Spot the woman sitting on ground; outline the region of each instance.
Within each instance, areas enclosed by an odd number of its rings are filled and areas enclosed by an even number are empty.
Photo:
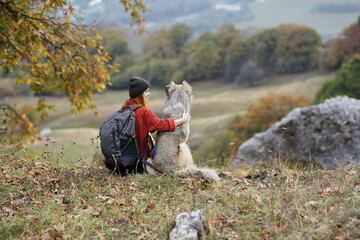
[[[153,111],[148,108],[148,101],[151,94],[149,90],[150,84],[148,81],[140,77],[134,76],[130,78],[129,85],[129,94],[130,98],[124,103],[123,108],[127,106],[144,106],[134,110],[135,117],[135,122],[136,140],[139,154],[142,159],[153,157],[156,147],[150,154],[149,140],[148,136],[150,136],[153,146],[155,146],[155,142],[149,133],[156,131],[175,131],[176,127],[177,126],[184,123],[188,121],[189,115],[187,111],[184,112],[181,118],[175,120],[171,118],[165,119],[159,119]],[[145,142],[145,151],[142,151]]]

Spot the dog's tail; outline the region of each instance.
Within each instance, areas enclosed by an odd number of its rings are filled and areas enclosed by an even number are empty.
[[[194,177],[204,179],[211,181],[219,181],[220,179],[220,178],[214,169],[204,168],[200,168],[195,165],[192,164],[183,169],[181,169],[178,173],[181,175],[179,176],[188,177]]]

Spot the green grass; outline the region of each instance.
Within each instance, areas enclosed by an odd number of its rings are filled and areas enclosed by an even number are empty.
[[[242,166],[238,169],[224,168],[217,170],[225,172],[226,177],[218,183],[210,183],[202,180],[171,175],[156,178],[148,175],[134,175],[122,178],[116,175],[111,175],[99,162],[84,159],[80,161],[70,161],[65,164],[58,163],[53,159],[49,162],[37,162],[30,159],[26,160],[18,154],[2,154],[0,162],[0,239],[56,238],[71,239],[166,239],[174,226],[174,220],[179,213],[201,209],[206,219],[206,239],[353,239],[360,238],[360,207],[360,167],[349,167],[333,170],[306,169],[298,167],[290,167],[285,163],[275,163],[259,166]]]

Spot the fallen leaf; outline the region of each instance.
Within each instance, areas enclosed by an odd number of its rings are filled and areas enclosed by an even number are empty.
[[[112,228],[108,230],[114,232],[118,232],[121,231],[117,228]]]
[[[348,236],[344,233],[340,233],[336,235],[333,239],[334,240],[344,240],[348,239]]]
[[[106,239],[104,234],[99,231],[100,230],[95,230],[98,235],[100,238],[101,239]]]
[[[42,235],[40,239],[43,240],[45,240],[52,239],[52,238],[49,232],[46,232],[46,233]]]
[[[277,228],[277,232],[282,232],[283,231],[288,227],[289,223],[290,222],[285,222],[283,225]]]
[[[159,176],[158,175],[157,179],[161,179],[162,178],[167,174],[165,172],[163,173]]]
[[[243,181],[246,185],[250,186],[252,183],[252,181],[245,178],[244,177]]]
[[[102,201],[108,201],[106,200],[110,199],[110,197],[101,195],[99,193],[98,198],[99,199]]]
[[[123,205],[127,205],[131,203],[131,202],[127,200],[122,198],[123,199],[117,199],[114,201],[116,204]]]
[[[106,195],[110,197],[115,198],[117,194],[117,191],[116,190],[112,188],[113,189],[110,189],[108,193]]]
[[[65,225],[61,223],[59,223],[56,227],[55,225],[55,229],[60,232],[66,231],[65,230]]]
[[[314,231],[321,233],[326,233],[330,231],[330,230],[329,226],[325,225],[326,224],[322,224]]]
[[[317,204],[320,204],[316,201],[310,201],[306,203],[305,202],[304,207],[319,205]]]
[[[319,217],[317,216],[304,216],[305,219],[309,220],[313,223],[315,223],[319,222]]]
[[[332,192],[334,191],[329,187],[325,189],[324,190],[325,194],[327,194],[327,195],[331,193]]]
[[[73,238],[72,235],[68,234],[63,235],[63,238],[66,239],[72,239]]]
[[[262,201],[260,196],[256,194],[253,194],[252,196],[254,200],[260,204],[262,204]]]
[[[139,234],[143,231],[142,230],[141,228],[137,229],[136,229],[131,232],[133,234]]]
[[[93,212],[91,214],[96,217],[99,217],[103,211],[101,208],[99,211]]]

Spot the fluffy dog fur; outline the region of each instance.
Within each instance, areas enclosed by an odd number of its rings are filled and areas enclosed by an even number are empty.
[[[190,132],[190,113],[193,100],[193,94],[191,86],[184,80],[181,84],[177,85],[173,82],[166,86],[165,90],[166,92],[167,98],[164,109],[162,114],[162,118],[170,118],[177,119],[181,118],[184,111],[185,110],[189,112],[189,121],[181,125],[177,126],[175,131],[169,132],[158,132],[156,139],[156,143],[157,147],[154,159],[148,159],[149,162],[153,164],[156,168],[160,169],[167,173],[177,173],[183,176],[189,176],[207,179],[217,181],[220,179],[215,171],[216,170],[205,168],[199,168],[194,164],[191,152],[186,142],[188,139]],[[147,167],[148,172],[153,175],[158,174],[152,168]]]

